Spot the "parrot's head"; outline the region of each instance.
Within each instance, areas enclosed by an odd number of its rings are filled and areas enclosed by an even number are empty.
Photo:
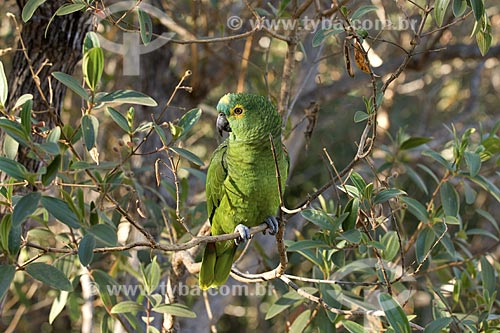
[[[231,132],[231,136],[235,139],[244,141],[253,140],[261,140],[268,137],[270,133],[275,137],[280,137],[281,133],[281,117],[274,106],[268,99],[263,96],[244,93],[228,93],[221,98],[218,103],[217,108],[219,115],[217,119],[217,127],[220,134],[224,131]]]

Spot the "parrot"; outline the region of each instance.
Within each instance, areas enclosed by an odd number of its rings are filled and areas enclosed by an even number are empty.
[[[289,167],[288,155],[281,140],[282,120],[274,105],[264,96],[245,93],[228,93],[221,98],[217,105],[218,116],[215,124],[221,136],[224,131],[229,133],[227,139],[223,141],[213,153],[208,168],[206,182],[206,197],[208,216],[211,225],[210,230],[212,236],[236,232],[240,235],[235,241],[231,240],[207,243],[203,256],[199,277],[200,288],[204,290],[224,285],[228,279],[238,245],[251,238],[249,228],[265,222],[268,226],[270,235],[275,235],[279,227],[275,216],[280,206],[280,195],[276,170],[276,164],[279,169],[281,189],[285,188]],[[273,153],[270,138],[272,138],[275,152]]]

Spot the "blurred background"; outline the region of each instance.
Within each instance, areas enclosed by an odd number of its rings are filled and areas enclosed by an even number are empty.
[[[88,10],[81,16],[82,31],[91,30],[116,46],[101,41],[105,57],[104,71],[99,90],[133,89],[153,97],[158,103],[157,108],[135,106],[135,124],[141,124],[162,113],[157,123],[174,122],[192,108],[201,108],[202,116],[180,144],[204,161],[203,168],[183,159],[178,175],[183,179],[181,212],[192,230],[198,231],[206,219],[204,189],[204,174],[212,152],[221,141],[215,129],[216,106],[220,97],[228,92],[242,91],[268,96],[277,106],[282,100],[284,65],[289,51],[288,44],[280,38],[293,32],[297,43],[287,91],[290,95],[284,129],[284,141],[291,157],[291,170],[285,195],[286,205],[292,209],[332,178],[332,170],[324,152],[326,148],[338,171],[346,167],[355,155],[365,123],[354,118],[357,111],[366,111],[363,97],[370,98],[372,92],[371,77],[355,65],[353,42],[346,33],[336,33],[321,39],[321,23],[342,22],[341,15],[329,1],[254,1],[249,4],[239,1],[151,1],[145,2],[159,11],[150,13],[154,41],[162,33],[165,44],[148,49],[140,43],[137,16],[117,7],[107,20],[106,8],[113,6],[113,1],[97,1],[92,4],[103,11]],[[357,164],[355,169],[369,181],[376,178],[389,182],[425,204],[435,185],[432,174],[443,176],[442,168],[432,159],[422,153],[422,149],[433,149],[445,156],[452,156],[453,127],[459,135],[469,128],[476,128],[471,140],[480,141],[483,134],[495,129],[500,119],[500,4],[486,1],[485,10],[491,22],[492,44],[483,57],[472,33],[475,23],[473,15],[454,17],[451,6],[444,15],[443,28],[438,27],[432,14],[423,26],[423,33],[417,42],[413,39],[422,19],[420,6],[425,6],[426,1],[395,1],[389,2],[352,0],[340,2],[352,13],[359,7],[373,5],[377,7],[359,19],[360,28],[366,35],[363,45],[377,80],[386,81],[403,62],[413,43],[418,44],[404,69],[387,89],[378,112],[375,147],[369,158]],[[56,294],[53,289],[42,295],[31,291],[32,285],[20,283],[4,305],[1,328],[9,332],[28,332],[36,329],[45,332],[82,331],[78,297],[50,326],[47,320],[52,301]],[[175,216],[175,190],[169,170],[161,170],[162,182],[159,188],[155,183],[155,162],[162,154],[154,152],[162,146],[160,139],[152,135],[130,161],[129,183],[141,189],[142,204],[149,217],[146,225],[152,233],[164,238],[163,221]],[[230,297],[214,296],[211,301],[219,333],[234,330],[253,332],[265,330],[285,331],[303,309],[298,307],[288,313],[287,321],[279,317],[265,321],[265,316],[276,295],[286,290],[278,281],[272,294],[261,297]],[[6,14],[13,13],[20,27],[22,23],[19,5],[13,0],[0,2],[0,54],[10,85],[16,80],[14,56],[19,52],[15,21]],[[98,141],[100,161],[118,161],[125,157],[131,140],[106,112],[94,112],[100,123]],[[487,211],[498,222],[500,207],[496,199],[472,185],[478,193],[473,202],[462,207],[467,226],[496,232],[491,223],[475,210]],[[272,240],[258,236],[258,243],[250,251],[252,259],[242,266],[249,271],[262,271],[262,267],[272,268],[277,257]],[[210,326],[202,297],[180,297],[198,314],[198,319],[182,319],[180,325],[185,332],[204,331]],[[83,103],[77,95],[68,92],[61,102],[60,117],[64,123],[77,126],[81,120]],[[286,238],[291,239],[311,239],[316,231],[297,214],[288,222]],[[498,239],[472,235],[468,240],[471,254],[492,250],[498,255]],[[94,262],[95,266],[109,271],[112,264],[120,274],[126,274],[127,259],[105,255]],[[313,268],[295,253],[290,258],[292,273],[306,276]],[[32,24],[47,20],[65,1],[55,1],[34,16]],[[498,186],[497,160],[489,160],[482,166],[484,175]],[[347,203],[330,188],[322,197],[327,208]],[[401,143],[410,137],[423,137],[432,139],[416,149],[401,149]],[[150,252],[141,251],[133,257],[137,262],[149,262]],[[286,25],[298,11],[303,10],[296,21],[300,29],[290,29]],[[430,319],[424,296],[416,311]],[[197,284],[196,276],[188,273],[179,279],[190,285]],[[81,67],[75,57],[74,73],[68,73],[81,80]],[[258,29],[255,12],[269,20],[260,23],[266,28]],[[349,75],[345,47],[349,49],[353,76]],[[173,224],[179,240],[183,239],[183,228]],[[418,221],[408,218],[408,230],[414,230]],[[125,28],[117,28],[116,20],[122,15]],[[52,29],[57,29],[64,17],[52,21]],[[95,319],[95,332],[99,326],[100,312]],[[164,267],[169,267],[169,259],[163,258]],[[134,52],[126,49],[130,45],[137,48]],[[187,71],[192,73],[181,82]]]

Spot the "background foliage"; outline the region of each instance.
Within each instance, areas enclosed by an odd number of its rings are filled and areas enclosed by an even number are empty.
[[[1,330],[6,332],[51,331],[116,332],[199,331],[380,332],[498,332],[499,214],[498,168],[500,164],[499,111],[500,82],[499,4],[480,0],[448,0],[381,3],[377,1],[310,1],[234,2],[226,1],[128,2],[116,10],[111,1],[31,1],[2,2],[0,36],[1,185],[0,266]],[[257,234],[263,227],[254,230],[255,237],[238,261],[226,288],[204,294],[196,287],[200,248],[209,240],[204,193],[205,172],[211,153],[220,141],[214,129],[216,101],[228,91],[246,91],[269,96],[284,118],[284,141],[293,160],[277,240]],[[141,50],[138,58],[108,43],[128,40]],[[137,76],[127,76],[126,68],[140,71]],[[158,40],[166,45],[155,49]]]

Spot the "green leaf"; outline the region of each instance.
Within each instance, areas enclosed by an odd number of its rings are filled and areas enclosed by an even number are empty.
[[[423,193],[428,194],[428,190],[426,185],[424,181],[416,171],[408,165],[405,165],[406,171],[411,180],[421,189]]]
[[[17,155],[19,146],[19,142],[12,138],[10,135],[6,134],[4,138],[3,147],[3,152],[4,154],[8,159],[15,160]]]
[[[408,211],[413,215],[420,221],[427,222],[429,217],[425,207],[418,201],[412,198],[408,197],[402,197],[401,199],[408,207]]]
[[[144,45],[148,45],[150,42],[152,38],[152,21],[149,15],[138,7],[137,9],[138,11],[138,17],[140,33],[141,39],[144,44]]]
[[[95,102],[98,103],[102,102],[103,103],[111,102],[119,104],[123,104],[127,103],[134,104],[149,106],[157,106],[157,102],[152,98],[142,93],[136,91],[130,90],[118,90],[113,92],[103,95],[97,98]]]
[[[58,143],[61,135],[61,128],[58,126],[57,126],[52,129],[47,137],[47,142]]]
[[[486,55],[491,46],[492,40],[492,36],[490,31],[478,31],[476,35],[476,41],[482,56]]]
[[[61,16],[70,14],[81,10],[87,7],[85,3],[74,3],[72,4],[65,4],[58,9],[55,14],[58,16]]]
[[[394,259],[397,255],[400,249],[400,245],[397,234],[395,231],[389,231],[382,237],[381,242],[385,248],[382,253],[382,258],[385,260],[390,261]]]
[[[8,252],[11,254],[16,254],[19,252],[21,244],[21,240],[22,232],[21,226],[11,226],[8,237]]]
[[[418,167],[425,172],[433,179],[436,184],[439,184],[440,182],[440,181],[436,175],[430,168],[425,165],[418,163],[420,164],[417,164]]]
[[[280,2],[278,11],[276,16],[280,17],[281,16],[284,14],[286,9],[290,2],[290,0],[281,0]]]
[[[356,111],[354,115],[354,121],[355,123],[359,123],[364,121],[368,119],[369,117],[368,113],[367,113],[363,111]]]
[[[84,39],[83,46],[83,53],[87,53],[90,49],[100,47],[99,37],[98,37],[97,33],[96,33],[92,31],[88,31]]]
[[[295,251],[300,254],[305,258],[311,262],[315,265],[321,268],[322,267],[324,266],[323,259],[318,256],[315,252],[309,249],[302,249],[302,250]]]
[[[474,15],[476,21],[479,22],[483,16],[485,11],[484,6],[483,0],[470,0],[471,7],[473,11]]]
[[[128,127],[133,130],[134,126],[135,111],[134,107],[129,107],[128,112],[127,110],[126,118],[128,123]]]
[[[330,216],[326,213],[324,211],[312,209],[306,209],[301,212],[302,217],[303,217],[310,222],[321,228],[319,229],[334,231],[333,228],[333,222]]]
[[[143,276],[146,288],[146,293],[150,294],[158,287],[160,280],[161,274],[161,270],[159,265],[157,262],[157,257],[155,256],[151,262],[144,270],[143,272]]]
[[[49,142],[48,141],[40,144],[36,143],[35,142],[35,146],[39,148],[45,152],[49,155],[53,156],[61,154],[60,153],[60,149],[58,144],[57,143]]]
[[[41,202],[44,208],[53,216],[58,220],[63,223],[72,228],[76,229],[80,228],[80,222],[77,217],[75,213],[70,209],[68,204],[64,201],[58,198],[52,197],[44,196],[41,198]]]
[[[489,231],[484,229],[472,228],[473,229],[469,229],[466,231],[466,235],[469,236],[478,235],[490,238],[497,242],[499,241],[499,238]]]
[[[75,93],[87,101],[91,98],[90,97],[86,90],[84,89],[78,81],[71,76],[65,73],[61,72],[53,72],[52,75],[54,77],[59,81],[66,86]]]
[[[486,211],[479,208],[477,208],[476,211],[477,215],[478,214],[490,222],[490,224],[494,227],[498,234],[499,232],[500,234],[500,227],[497,223],[497,222],[493,216],[493,215]]]
[[[83,57],[82,68],[82,73],[83,71],[85,81],[92,91],[95,91],[97,86],[100,82],[104,67],[104,55],[102,49],[99,47],[94,47],[86,52]]]
[[[447,169],[453,172],[451,164],[438,153],[434,151],[430,150],[422,152],[422,155],[430,157],[436,161]]]
[[[98,120],[95,116],[86,114],[82,118],[82,132],[85,145],[88,152],[94,147],[96,147],[99,124]]]
[[[315,34],[312,41],[312,45],[313,47],[317,47],[321,45],[326,38],[327,36],[326,34],[328,31],[324,29],[318,29],[315,33]]]
[[[292,333],[302,333],[304,330],[308,325],[311,314],[311,310],[305,310],[297,316],[290,327],[289,331],[287,332]]]
[[[190,161],[199,166],[204,166],[204,164],[202,160],[197,156],[191,152],[185,149],[177,147],[169,147],[169,149],[182,157],[183,157]]]
[[[46,171],[42,176],[42,184],[45,186],[49,186],[56,177],[59,171],[61,164],[62,159],[61,155],[56,155],[58,156],[55,156],[52,162],[47,166]]]
[[[44,263],[32,263],[26,267],[27,273],[31,275],[35,279],[54,288],[65,291],[72,291],[73,288],[71,283],[64,273],[55,267]]]
[[[477,192],[470,186],[468,181],[463,181],[465,200],[466,204],[471,205],[475,202],[477,196]]]
[[[367,332],[364,327],[357,323],[352,321],[346,320],[342,322],[343,326],[351,333],[365,333]]]
[[[123,301],[113,306],[110,312],[111,314],[128,313],[134,313],[141,312],[145,310],[144,307],[136,302],[132,301]]]
[[[38,7],[42,5],[42,4],[46,2],[46,0],[29,0],[23,8],[22,13],[22,19],[25,23],[29,21]]]
[[[491,296],[497,289],[497,287],[495,275],[495,271],[493,267],[484,255],[480,260],[481,264],[481,277],[483,289],[487,290]]]
[[[15,226],[20,226],[30,215],[34,213],[38,206],[39,201],[41,197],[41,192],[31,192],[20,199],[15,206],[12,216],[12,224]]]
[[[341,190],[343,192],[347,193],[350,197],[359,199],[361,197],[361,193],[365,192],[364,191],[360,193],[360,191],[355,186],[346,184],[344,185],[338,185],[337,188]]]
[[[181,304],[163,304],[153,308],[153,311],[161,313],[165,313],[178,317],[192,318],[196,318],[197,317],[195,312],[193,312],[190,308],[185,305]]]
[[[291,242],[287,243],[287,251],[291,252],[298,251],[305,249],[318,248],[328,248],[329,246],[322,241],[314,240],[300,240],[302,241]]]
[[[342,308],[342,304],[339,302],[339,298],[341,291],[341,287],[327,284],[319,284],[320,298],[327,304],[333,308],[340,309]],[[330,311],[325,311],[325,315],[331,323],[335,323],[337,319],[338,315]],[[320,329],[319,333],[325,331]],[[344,252],[338,252],[335,254],[339,254]],[[332,258],[336,264],[335,259]],[[324,324],[329,325],[327,322]]]
[[[130,134],[132,131],[127,120],[120,112],[115,109],[111,107],[107,107],[107,110],[110,116],[113,120],[121,129]]]
[[[297,292],[296,292],[292,290],[288,292],[281,297],[276,300],[269,308],[266,314],[265,320],[268,320],[274,317],[282,312],[288,308],[293,304],[302,298],[301,297]]]
[[[166,136],[164,131],[163,128],[155,124],[153,126],[154,130],[157,134],[159,136],[160,140],[165,148],[167,146],[169,145],[169,141],[167,140],[167,136]]]
[[[444,219],[444,223],[448,224],[449,225],[461,225],[461,221],[456,217],[452,216],[445,216]]]
[[[96,239],[98,241],[108,246],[115,246],[117,243],[117,233],[115,229],[109,225],[107,224],[95,224],[97,225],[93,225],[90,229],[86,230],[93,235]]]
[[[359,213],[359,208],[360,202],[358,198],[354,198],[349,201],[345,207],[345,208],[344,212],[349,212],[349,216],[343,221],[342,226],[344,231],[350,230],[355,228]]]
[[[359,244],[361,240],[362,236],[360,231],[356,229],[351,229],[346,231],[341,234],[341,237],[351,243],[355,244]]]
[[[66,305],[68,298],[69,293],[66,291],[61,291],[59,295],[59,297],[55,298],[52,304],[49,315],[49,324],[53,325],[52,324],[57,317],[62,311]]]
[[[422,263],[432,247],[436,238],[435,234],[432,229],[428,228],[424,228],[419,234],[417,238],[416,245],[416,252],[417,260],[419,264]]]
[[[32,100],[28,100],[23,104],[22,109],[20,115],[21,120],[21,124],[23,128],[25,134],[29,137],[31,137],[31,114],[32,110],[33,102]]]
[[[341,12],[344,16],[348,16],[350,11],[349,10],[346,6],[342,5],[344,6],[341,6],[340,10]]]
[[[468,178],[480,186],[490,194],[499,202],[500,202],[500,191],[496,185],[486,178],[480,175],[475,176],[477,177],[470,177]]]
[[[0,264],[0,300],[2,300],[4,296],[7,292],[14,278],[14,276],[16,271],[15,266],[2,264],[1,266]]]
[[[436,22],[438,26],[442,26],[443,20],[447,9],[449,5],[450,0],[436,0],[434,6],[434,15]]]
[[[397,301],[394,300],[391,295],[382,292],[379,296],[379,302],[384,311],[384,312],[389,323],[396,332],[401,333],[411,333],[411,328],[407,317],[403,310]]]
[[[405,150],[412,149],[427,143],[427,142],[432,141],[432,138],[426,137],[410,137],[401,143],[400,148],[400,150]]]
[[[23,94],[23,95],[19,97],[14,106],[14,110],[15,109],[23,105],[28,101],[33,99],[33,95],[31,94]]]
[[[457,192],[451,183],[448,181],[443,183],[440,189],[440,196],[444,211],[446,216],[458,217],[459,211],[459,196]]]
[[[171,122],[169,122],[169,126],[172,136],[176,141],[183,133],[183,129],[180,127],[176,125]]]
[[[454,0],[453,3],[453,13],[455,17],[456,17],[460,16],[464,14],[467,7],[467,3],[466,0]]]
[[[5,214],[1,220],[0,223],[0,252],[2,249],[8,252],[9,248],[9,237],[12,223],[11,222],[12,218],[12,214]],[[1,296],[0,299],[1,301]]]
[[[364,193],[365,191],[366,185],[367,187],[366,183],[360,174],[356,172],[352,172],[350,176],[349,177],[350,179],[357,189],[359,193]]]
[[[317,30],[314,36],[312,41],[312,45],[313,47],[317,47],[321,45],[324,41],[327,38],[341,33],[344,32],[344,29],[338,25],[335,25],[334,29],[323,29],[321,28]]]
[[[484,146],[485,150],[490,156],[493,155],[500,153],[500,138],[499,138],[492,136],[487,137],[489,138],[484,139],[481,143],[482,146]]]
[[[438,318],[435,320],[426,325],[425,328],[424,333],[435,333],[440,332],[445,328],[446,328],[452,323],[453,319],[449,317],[441,317],[443,318]]]
[[[350,18],[352,20],[356,20],[362,17],[371,12],[376,11],[377,11],[379,7],[374,5],[366,5],[360,7],[354,12]]]
[[[4,106],[5,108],[5,104],[7,100],[8,94],[8,85],[4,69],[3,63],[0,61],[0,106]]]
[[[27,169],[23,165],[16,161],[3,157],[0,156],[0,170],[11,177],[21,181],[26,179],[27,177],[28,179],[28,173]]]
[[[3,118],[1,119],[0,120],[0,128],[1,128],[10,136],[19,143],[29,147],[30,145],[30,138],[28,134],[29,133],[26,133],[24,128],[21,124],[14,120],[11,120]]]
[[[373,197],[373,202],[374,204],[378,204],[386,202],[391,199],[400,196],[408,194],[404,191],[397,189],[383,189],[383,190],[376,194],[374,198]]]
[[[202,112],[202,110],[198,108],[196,108],[189,111],[185,114],[182,117],[179,121],[177,125],[181,128],[182,128],[182,132],[180,136],[178,137],[180,138],[186,135],[193,126],[197,123],[201,116]]]
[[[88,265],[92,262],[94,255],[93,251],[96,245],[95,237],[91,234],[86,234],[82,239],[79,244],[78,249],[78,256],[80,261],[83,266],[87,266]]]
[[[116,291],[121,292],[121,285],[105,272],[97,269],[92,269],[91,274],[92,278],[95,283],[94,285],[99,293],[100,298],[105,306],[108,308],[112,307],[113,304],[116,303]]]

